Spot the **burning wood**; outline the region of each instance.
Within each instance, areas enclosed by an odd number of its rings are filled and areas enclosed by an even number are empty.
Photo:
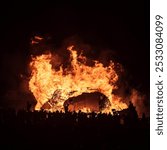
[[[68,68],[63,68],[61,65],[58,70],[53,68],[54,64],[50,63],[54,56],[51,53],[47,54],[43,54],[39,56],[33,57],[30,63],[30,67],[32,72],[31,77],[29,83],[29,88],[33,94],[37,101],[35,109],[37,110],[44,109],[48,109],[51,111],[64,111],[64,102],[72,97],[76,97],[84,93],[88,93],[99,92],[107,97],[111,105],[102,110],[102,112],[107,113],[112,112],[112,109],[121,110],[127,108],[127,104],[121,101],[121,97],[112,94],[112,91],[117,88],[116,83],[119,78],[114,68],[115,64],[111,61],[109,66],[104,67],[102,63],[95,61],[93,66],[88,66],[86,63],[87,57],[80,55],[78,56],[77,52],[74,48],[74,46],[71,46],[66,49],[70,52],[70,63]]]

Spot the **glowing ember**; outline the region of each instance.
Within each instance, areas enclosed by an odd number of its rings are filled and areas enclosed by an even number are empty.
[[[121,101],[121,97],[112,94],[113,89],[117,88],[115,84],[118,80],[118,76],[114,69],[114,63],[110,61],[110,65],[106,67],[103,66],[103,64],[97,61],[93,61],[95,62],[94,66],[90,66],[86,65],[86,57],[80,55],[78,56],[77,52],[74,48],[74,46],[71,46],[66,49],[70,51],[71,62],[70,67],[65,69],[61,66],[59,70],[55,70],[52,66],[51,61],[52,57],[53,57],[51,53],[33,57],[30,63],[30,67],[32,71],[31,78],[29,82],[29,88],[33,94],[37,101],[35,109],[40,110],[44,104],[50,105],[49,111],[64,111],[64,105],[63,107],[64,102],[70,98],[79,96],[83,93],[88,93],[99,92],[103,94],[108,98],[110,102],[102,112],[105,113],[112,112],[112,109],[121,110],[127,108],[127,105]],[[90,108],[84,108],[80,111],[90,111]]]
[[[38,36],[33,36],[35,37],[31,39],[31,44],[38,44],[42,39],[43,41],[43,38]]]

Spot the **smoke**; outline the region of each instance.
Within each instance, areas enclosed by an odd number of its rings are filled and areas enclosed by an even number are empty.
[[[139,117],[142,117],[143,113],[145,113],[145,115],[148,115],[148,106],[147,108],[145,103],[146,99],[146,96],[142,94],[138,91],[136,89],[132,89],[130,99],[133,104],[136,108],[136,110],[138,114]]]
[[[28,67],[27,62],[28,64],[29,59],[26,55],[27,51],[27,47],[23,44],[25,46],[23,49],[18,46],[18,50],[13,50],[13,52],[7,51],[3,51],[1,59],[1,79],[0,77],[1,87],[3,87],[0,91],[1,91],[0,100],[1,106],[5,108],[13,108],[17,110],[20,109],[25,109],[28,101],[34,104],[35,101],[33,96],[29,90],[28,88],[29,76],[28,71]]]

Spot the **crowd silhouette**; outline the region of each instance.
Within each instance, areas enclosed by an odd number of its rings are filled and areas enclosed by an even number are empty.
[[[133,150],[137,149],[148,150],[149,148],[149,118],[143,114],[143,118],[138,118],[135,108],[131,102],[129,108],[125,110],[120,112],[113,110],[113,114],[91,113],[82,113],[80,110],[78,113],[74,112],[58,112],[50,113],[43,111],[30,111],[28,106],[26,110],[22,110],[16,111],[12,109],[0,109],[0,146],[4,146],[7,148],[34,149],[49,148],[57,150],[66,149],[81,149],[85,150],[89,149],[96,150]]]

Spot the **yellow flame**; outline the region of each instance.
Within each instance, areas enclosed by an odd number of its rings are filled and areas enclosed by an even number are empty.
[[[33,57],[30,63],[30,67],[32,71],[31,78],[29,82],[29,89],[33,94],[37,102],[35,109],[40,110],[45,103],[52,99],[55,102],[50,104],[51,106],[50,111],[64,111],[63,105],[66,100],[72,97],[80,96],[82,93],[86,93],[99,92],[105,95],[109,100],[111,104],[102,111],[106,113],[113,112],[110,110],[114,109],[119,110],[127,108],[127,106],[125,103],[121,102],[121,98],[116,96],[112,94],[113,89],[116,88],[115,84],[118,79],[118,75],[116,73],[114,69],[114,64],[112,61],[108,67],[104,67],[102,63],[95,61],[94,66],[90,66],[86,65],[86,61],[82,62],[78,61],[78,56],[77,52],[74,48],[74,46],[71,46],[66,49],[70,51],[71,63],[71,69],[63,69],[61,66],[58,71],[52,68],[51,60],[53,56],[51,54],[44,54],[39,56]],[[83,61],[87,58],[81,55],[79,56]],[[83,108],[83,111],[90,111],[89,109]]]

